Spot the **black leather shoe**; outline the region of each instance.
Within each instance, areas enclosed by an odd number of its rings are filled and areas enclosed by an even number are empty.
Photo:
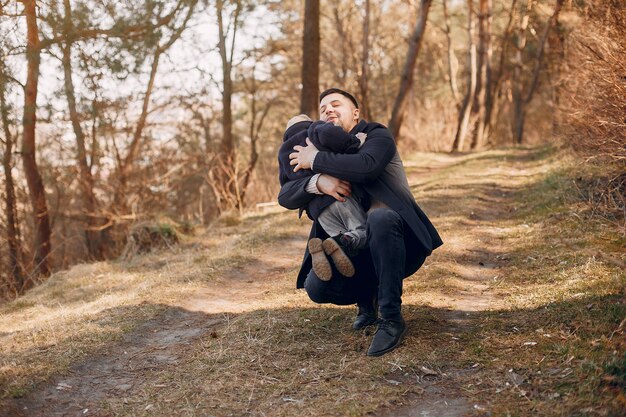
[[[360,330],[377,322],[378,314],[377,298],[376,296],[372,299],[371,303],[357,304],[358,312],[354,322],[353,321],[352,329],[356,331]]]
[[[389,320],[382,318],[378,320],[378,327],[372,341],[367,353],[368,356],[380,356],[395,349],[401,342],[406,333],[407,329],[406,325],[403,319],[397,320]]]

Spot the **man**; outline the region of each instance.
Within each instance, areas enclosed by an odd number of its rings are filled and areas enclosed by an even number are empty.
[[[411,193],[406,176],[391,133],[381,124],[359,120],[358,101],[348,92],[332,87],[320,94],[320,119],[341,127],[350,134],[365,133],[367,138],[357,154],[341,154],[318,151],[309,141],[307,146],[295,146],[290,158],[295,170],[310,169],[317,175],[284,183],[278,197],[279,204],[289,209],[302,209],[319,193],[327,194],[342,202],[351,194],[351,183],[359,183],[371,199],[366,222],[368,249],[354,259],[357,274],[349,279],[336,273],[331,281],[321,281],[311,269],[311,257],[307,248],[297,282],[297,288],[304,288],[312,301],[319,303],[331,303],[340,305],[357,304],[359,310],[352,329],[358,330],[375,323],[378,327],[367,352],[368,356],[380,356],[396,348],[406,333],[406,325],[401,313],[402,280],[416,272],[433,250],[442,244],[437,231],[416,203]],[[317,222],[313,222],[310,238],[329,238]]]

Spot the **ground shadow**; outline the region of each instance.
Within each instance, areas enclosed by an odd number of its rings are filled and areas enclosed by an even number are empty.
[[[67,371],[37,385],[21,398],[5,399],[0,415],[22,416],[143,414],[151,409],[162,415],[187,415],[186,403],[193,400],[194,414],[223,416],[234,415],[344,415],[351,410],[358,415],[382,416],[411,415],[439,410],[443,415],[468,415],[477,402],[488,408],[489,396],[500,390],[524,389],[531,402],[548,402],[556,407],[566,407],[567,396],[555,397],[547,394],[576,389],[576,382],[585,370],[574,369],[581,358],[569,362],[569,374],[563,376],[564,364],[548,376],[540,374],[546,364],[563,363],[566,355],[577,352],[577,346],[596,340],[605,329],[586,328],[570,340],[538,335],[536,330],[556,335],[603,314],[615,317],[616,327],[624,310],[623,301],[614,295],[567,300],[529,310],[459,311],[407,304],[404,313],[410,329],[403,346],[382,358],[369,358],[364,355],[373,331],[354,332],[349,329],[354,312],[350,309],[330,307],[264,309],[240,314],[207,314],[164,305],[151,306],[158,314],[115,340],[73,362]],[[111,316],[132,316],[140,306],[129,306],[103,311],[94,321],[110,321]],[[494,363],[493,350],[482,347],[485,341],[504,351]],[[452,414],[444,414],[441,401],[449,403]],[[479,382],[480,390],[463,388]],[[507,374],[507,369],[514,369],[515,378]],[[332,400],[338,402],[334,408],[327,408]],[[361,395],[378,396],[365,401]],[[511,411],[515,414],[517,405],[511,403]],[[37,349],[28,354],[37,357]]]

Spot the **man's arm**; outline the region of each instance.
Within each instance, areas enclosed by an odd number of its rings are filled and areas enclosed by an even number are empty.
[[[296,209],[304,207],[318,194],[310,192],[313,187],[309,187],[309,180],[316,181],[316,188],[320,193],[329,195],[339,201],[344,202],[346,197],[351,196],[351,186],[349,182],[323,174],[321,175],[287,182],[282,186],[278,196],[278,201],[280,205],[288,209]]]
[[[362,183],[372,181],[380,175],[396,153],[395,141],[387,129],[381,127],[368,132],[367,139],[357,154],[342,154],[318,151],[313,147],[309,146],[305,147],[298,146],[294,147],[294,152],[290,156],[292,165],[297,165],[296,169],[310,169],[313,161],[313,172],[327,174],[346,181]]]

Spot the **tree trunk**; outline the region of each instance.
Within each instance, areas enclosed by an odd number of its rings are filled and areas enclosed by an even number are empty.
[[[368,121],[370,119],[370,115],[368,99],[368,83],[369,51],[370,46],[369,41],[370,13],[370,0],[365,0],[365,10],[363,30],[361,68],[361,72],[359,80],[360,98],[360,116]]]
[[[153,89],[158,67],[161,51],[158,47],[154,55],[147,87],[144,96],[142,106],[142,111],[137,122],[129,148],[125,158],[118,157],[119,165],[117,175],[118,182],[113,200],[114,208],[119,212],[123,213],[127,211],[127,203],[128,179],[131,174],[135,161],[138,156],[144,129],[146,125],[151,95]]]
[[[13,139],[10,129],[7,105],[5,96],[7,81],[3,71],[0,75],[0,108],[1,116],[5,138],[5,145],[3,161],[3,167],[5,174],[5,202],[7,241],[9,252],[9,267],[8,269],[12,279],[11,285],[16,294],[21,294],[26,289],[32,285],[31,281],[25,276],[22,266],[22,245],[20,236],[16,203],[15,188],[12,173]]]
[[[218,168],[218,184],[225,197],[234,198],[234,205],[237,205],[238,194],[237,185],[237,165],[234,140],[232,129],[232,96],[233,92],[232,75],[232,62],[239,14],[241,7],[241,1],[236,1],[236,8],[232,22],[233,32],[231,43],[230,51],[227,50],[226,41],[227,34],[224,27],[223,20],[223,0],[216,0],[216,6],[218,25],[218,32],[219,38],[218,47],[222,63],[223,86],[222,95],[222,139],[220,149],[220,160]]]
[[[497,121],[498,117],[501,86],[505,71],[505,60],[508,53],[508,47],[512,31],[517,0],[512,0],[510,9],[508,22],[502,37],[500,52],[496,74],[491,81],[488,81],[490,88],[486,91],[487,95],[485,103],[485,129],[484,136],[489,142],[491,133],[493,129],[494,122]]]
[[[530,85],[526,90],[526,95],[523,100],[524,104],[525,105],[529,104],[538,86],[539,76],[543,61],[545,46],[551,28],[557,24],[559,14],[565,0],[557,0],[555,6],[553,13],[547,23],[543,33],[540,39],[539,47],[537,51],[534,68],[531,80]]]
[[[474,104],[475,106],[474,111],[477,115],[473,137],[470,148],[473,150],[479,149],[483,146],[484,140],[484,133],[487,92],[489,88],[488,81],[488,77],[490,77],[491,66],[490,33],[490,7],[489,0],[479,0],[479,35],[477,83]]]
[[[24,0],[24,13],[26,17],[27,33],[27,44],[26,48],[27,64],[27,79],[25,87],[25,96],[23,120],[23,131],[22,152],[23,166],[28,186],[33,212],[36,239],[35,240],[35,263],[41,274],[45,276],[50,275],[49,257],[51,250],[51,233],[48,210],[43,182],[36,163],[36,145],[35,138],[37,95],[40,59],[40,51],[35,0]]]
[[[420,7],[415,30],[410,40],[406,60],[403,69],[400,86],[394,104],[391,117],[389,123],[389,128],[393,136],[398,140],[399,129],[402,123],[405,104],[407,95],[412,86],[413,82],[414,69],[420,49],[421,43],[423,39],[429,10],[432,0],[420,0]]]
[[[308,115],[314,119],[319,118],[319,107],[318,103],[319,87],[319,71],[320,49],[320,28],[319,24],[320,8],[319,0],[305,0],[304,24],[302,54],[302,80],[301,103],[300,112]]]
[[[448,66],[448,72],[449,82],[454,101],[456,104],[459,100],[459,94],[457,82],[458,61],[454,53],[452,37],[451,38],[450,20],[449,15],[447,9],[447,0],[443,0],[443,9],[444,17],[445,31],[447,42]]]
[[[517,41],[515,57],[515,63],[512,82],[513,111],[512,132],[514,140],[518,145],[522,143],[525,112],[525,108],[523,104],[522,90],[523,86],[522,76],[523,68],[523,51],[526,45],[526,33],[529,21],[529,17],[533,4],[533,0],[528,0],[523,16],[521,18],[517,36]]]
[[[459,115],[457,130],[452,147],[452,151],[461,151],[463,150],[465,138],[467,134],[472,106],[476,87],[476,46],[473,37],[473,21],[472,17],[473,13],[473,9],[472,0],[468,0],[468,36],[469,42],[468,46],[469,52],[468,56],[469,72],[469,79],[466,93]]]
[[[493,98],[491,93],[493,90],[493,66],[492,68],[493,52],[492,35],[493,7],[492,0],[487,0],[486,11],[487,16],[485,20],[485,48],[486,56],[485,60],[486,66],[485,70],[484,105],[482,141],[482,145],[486,143],[489,135],[487,114],[490,110],[493,104]]]
[[[542,66],[545,46],[550,30],[558,20],[558,16],[562,7],[564,0],[557,0],[553,13],[547,23],[540,40],[535,59],[534,69],[531,78],[530,85],[526,88],[521,79],[521,75],[517,75],[518,79],[517,85],[518,89],[514,94],[514,120],[513,127],[516,143],[523,144],[523,139],[525,119],[527,112],[526,106],[530,103],[538,85],[540,70]],[[516,67],[516,71],[522,69],[521,54],[525,44],[520,48],[518,44],[518,60]],[[528,14],[524,17],[528,18]],[[528,11],[530,10],[530,5]]]
[[[263,109],[257,122],[257,85],[254,76],[255,67],[253,67],[250,87],[251,101],[250,106],[251,118],[249,127],[250,147],[250,154],[249,163],[244,173],[240,193],[238,200],[239,204],[239,210],[243,215],[243,210],[245,203],[246,194],[255,168],[258,161],[258,143],[259,135],[268,114],[274,103],[273,99],[263,105]]]
[[[332,11],[334,19],[334,26],[337,33],[337,38],[342,40],[333,45],[333,47],[339,50],[339,65],[337,65],[334,72],[335,72],[339,85],[344,86],[353,80],[348,80],[350,72],[354,70],[355,66],[353,63],[355,61],[354,56],[356,49],[352,42],[351,23],[350,19],[342,13],[342,6],[340,2],[334,2],[332,6]]]
[[[83,209],[85,213],[85,221],[86,227],[84,231],[89,255],[91,259],[100,260],[104,259],[101,231],[93,230],[102,225],[96,214],[98,210],[98,203],[94,191],[94,181],[91,169],[88,163],[84,132],[80,124],[76,103],[72,74],[71,52],[73,43],[71,37],[74,30],[72,20],[70,0],[64,0],[65,16],[65,28],[66,40],[63,46],[63,56],[62,61],[64,72],[64,84],[70,117],[77,144],[77,161],[80,174],[79,183],[82,191]]]

